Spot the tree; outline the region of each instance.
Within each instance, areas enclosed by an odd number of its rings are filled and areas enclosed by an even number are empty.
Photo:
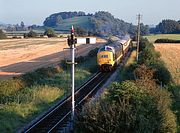
[[[177,21],[173,20],[172,20],[166,19],[168,20],[162,20],[162,22],[161,22],[156,26],[156,30],[157,32],[161,32],[163,34],[169,34],[176,33],[180,33],[180,28],[179,30],[180,25]]]
[[[7,37],[5,33],[0,29],[0,39],[6,39]]]
[[[25,27],[25,25],[23,21],[21,21],[21,25],[20,23],[22,29],[26,28]]]
[[[33,38],[37,37],[37,33],[31,30],[29,33],[25,33],[24,36],[24,38]]]
[[[140,25],[141,29],[140,27],[141,32],[140,30],[142,37],[144,35],[148,35],[149,33],[149,26],[148,25],[144,25],[142,22]]]
[[[56,33],[55,32],[52,28],[50,28],[46,29],[46,31],[44,33],[44,35],[47,35],[49,37],[57,37]]]
[[[87,36],[88,34],[87,30],[81,27],[77,27],[76,29],[75,27],[75,32],[76,36]]]

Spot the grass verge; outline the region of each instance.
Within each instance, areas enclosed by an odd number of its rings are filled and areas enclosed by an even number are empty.
[[[120,70],[119,68],[119,73],[116,79],[118,80],[116,81],[122,81],[134,79],[134,77],[132,71],[134,68],[134,66],[136,62],[136,50],[134,46],[132,49],[132,51],[129,58],[128,59],[124,66],[124,68],[123,66]]]

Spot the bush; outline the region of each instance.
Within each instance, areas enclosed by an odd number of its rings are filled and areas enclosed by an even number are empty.
[[[155,50],[150,48],[146,48],[138,55],[140,56],[139,59],[139,63],[142,64],[147,64],[145,65],[149,66],[159,61],[160,59],[160,53],[155,51]]]
[[[42,83],[40,82],[42,81],[46,78],[52,77],[53,75],[62,71],[62,70],[57,67],[56,68],[50,67],[46,68],[40,68],[34,71],[35,72],[30,72],[25,74],[20,77],[22,81],[24,81],[26,84],[26,86],[30,86],[34,85],[38,83]]]
[[[6,39],[7,37],[5,33],[0,29],[0,39]]]
[[[77,27],[76,29],[75,27],[75,36],[82,36],[80,37],[84,36],[87,36],[88,35],[88,31],[85,29],[81,27]]]
[[[76,124],[76,130],[79,132],[112,132],[117,133],[121,132],[126,133],[145,133],[143,132],[150,133],[165,133],[169,132],[174,133],[176,132],[176,124],[175,117],[170,108],[171,101],[169,93],[165,90],[160,89],[155,86],[148,88],[145,84],[143,85],[138,82],[127,81],[120,83],[113,83],[110,88],[105,99],[102,99],[96,103],[88,105],[83,108],[82,112],[78,112]]]
[[[57,36],[54,30],[50,28],[46,29],[46,31],[44,33],[45,36],[46,34],[49,38],[53,37],[57,37]]]
[[[166,67],[163,61],[160,59],[161,55],[159,52],[155,51],[154,46],[145,39],[143,39],[140,41],[142,45],[141,47],[141,51],[139,55],[140,56],[139,59],[138,64],[145,64],[146,66],[154,69],[154,77],[152,78],[156,79],[158,84],[162,84],[166,85],[170,83],[172,80],[171,74],[170,73]]]
[[[157,83],[163,85],[167,85],[171,83],[172,82],[172,78],[171,74],[165,66],[165,65],[160,64],[156,63],[157,64],[153,64],[152,68],[153,66],[155,68],[154,79],[157,79]]]
[[[28,32],[30,33],[25,33],[24,36],[24,38],[35,38],[39,35],[35,32],[33,31]]]

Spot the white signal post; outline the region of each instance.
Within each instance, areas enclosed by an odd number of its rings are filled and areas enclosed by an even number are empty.
[[[74,114],[75,106],[75,102],[74,98],[75,100],[74,92],[74,88],[75,84],[74,80],[74,76],[75,62],[75,57],[74,59],[75,55],[75,51],[74,36],[74,28],[72,25],[71,34],[71,46],[70,44],[71,53],[72,63],[71,61],[72,65],[71,76],[72,80],[71,78],[72,82],[72,113],[71,117],[72,125],[72,129],[73,131],[74,123]]]

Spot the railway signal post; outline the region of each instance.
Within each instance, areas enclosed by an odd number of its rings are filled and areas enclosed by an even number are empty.
[[[74,85],[75,87],[74,79],[74,75],[75,61],[75,43],[74,34],[74,30],[73,25],[71,31],[71,36],[68,36],[68,44],[70,48],[71,52],[71,62],[67,64],[71,64],[72,65],[71,72],[71,80],[72,84],[71,82],[72,92],[72,106],[71,121],[71,131],[73,131],[74,123],[74,115],[75,103],[74,96],[75,98],[74,93]]]

